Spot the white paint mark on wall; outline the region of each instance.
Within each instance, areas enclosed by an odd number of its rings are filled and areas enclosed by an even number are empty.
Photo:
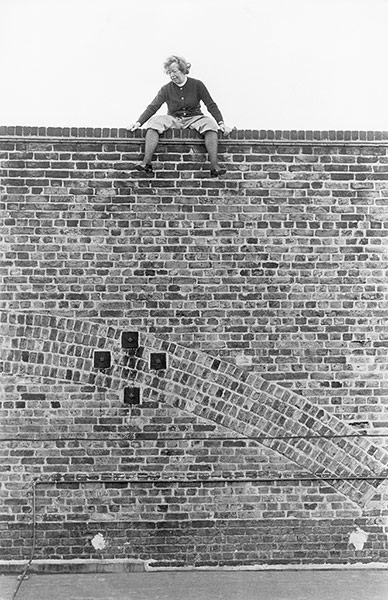
[[[103,535],[101,533],[97,533],[91,541],[92,544],[96,551],[97,550],[103,550],[106,546],[106,542]]]
[[[186,403],[185,410],[189,412],[193,412],[195,410],[196,404],[193,400],[188,400]]]
[[[252,365],[252,356],[248,356],[243,354],[236,356],[236,362],[237,366],[243,366]]]
[[[349,544],[352,544],[355,548],[357,550],[362,550],[368,538],[368,533],[367,533],[357,526],[356,529],[351,532],[349,539]]]

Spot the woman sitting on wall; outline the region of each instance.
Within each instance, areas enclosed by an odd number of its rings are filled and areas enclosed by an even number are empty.
[[[185,129],[190,128],[197,130],[204,137],[205,145],[209,155],[211,170],[211,177],[217,177],[226,173],[226,169],[220,167],[218,163],[218,130],[228,133],[221,112],[209,93],[206,87],[201,81],[187,76],[191,66],[183,57],[171,56],[164,62],[164,69],[171,81],[160,89],[156,96],[139,118],[135,124],[129,127],[129,131],[134,131],[146,123],[145,153],[143,159],[135,168],[140,171],[148,173],[152,172],[151,160],[159,141],[159,135],[171,128]],[[168,115],[153,116],[163,103],[167,103]],[[200,101],[203,101],[213,118],[204,115],[201,110]]]

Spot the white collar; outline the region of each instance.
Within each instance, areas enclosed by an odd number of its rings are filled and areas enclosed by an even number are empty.
[[[184,82],[180,84],[176,84],[177,86],[181,88],[182,87],[186,84],[187,80],[187,78],[186,76]]]

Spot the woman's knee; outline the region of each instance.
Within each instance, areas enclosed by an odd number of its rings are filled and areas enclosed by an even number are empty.
[[[147,122],[146,126],[147,130],[155,130],[160,134],[173,127],[173,120],[170,116],[166,115],[158,116],[153,117]]]

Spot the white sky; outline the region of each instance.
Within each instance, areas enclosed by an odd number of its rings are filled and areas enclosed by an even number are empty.
[[[202,80],[222,111],[227,125],[243,129],[321,129],[388,130],[388,0],[0,0],[0,125],[126,127],[135,121],[167,79],[162,68],[163,61],[170,54],[184,55],[192,64],[191,76]]]

